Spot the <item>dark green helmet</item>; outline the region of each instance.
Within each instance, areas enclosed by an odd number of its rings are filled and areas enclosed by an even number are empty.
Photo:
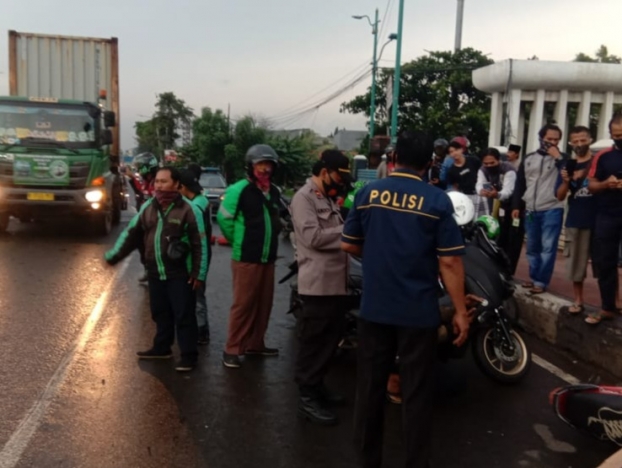
[[[138,173],[142,176],[144,176],[151,172],[151,171],[159,166],[158,161],[156,157],[151,153],[141,153],[134,158],[133,163]]]
[[[263,161],[270,161],[277,165],[278,165],[279,157],[275,150],[271,146],[264,144],[257,144],[249,148],[245,156],[245,160],[247,167],[252,167],[253,164]]]

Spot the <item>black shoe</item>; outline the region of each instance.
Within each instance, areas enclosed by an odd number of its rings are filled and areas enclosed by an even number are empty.
[[[136,353],[139,359],[169,359],[173,356],[171,350],[165,351],[154,350],[153,348],[145,351],[140,351]]]
[[[321,425],[330,426],[336,425],[339,421],[336,415],[325,407],[320,399],[316,398],[302,396],[299,401],[298,408],[298,416],[301,418]]]
[[[199,328],[198,340],[198,344],[200,345],[204,345],[209,343],[210,338],[209,336],[209,332],[208,328],[205,326]]]
[[[191,371],[195,368],[197,363],[196,359],[192,359],[187,357],[182,357],[178,362],[175,367],[175,370],[179,372],[187,372]]]
[[[247,350],[245,354],[249,356],[268,356],[272,357],[280,355],[279,354],[279,350],[275,348],[271,348],[265,347],[261,350]]]
[[[230,354],[223,352],[223,357],[222,362],[225,367],[230,368],[240,368],[242,364],[239,358],[239,356]]]
[[[319,395],[322,401],[326,404],[330,406],[341,406],[345,405],[347,401],[346,397],[337,393],[332,392],[325,386],[323,385],[318,388]]]

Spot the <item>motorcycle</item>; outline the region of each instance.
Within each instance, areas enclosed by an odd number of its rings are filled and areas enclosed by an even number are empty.
[[[601,440],[608,441],[622,447],[622,387],[611,387],[588,384],[580,384],[557,388],[551,392],[549,400],[557,416],[568,425],[587,433]]]
[[[517,328],[518,318],[518,308],[513,296],[515,288],[510,270],[510,263],[504,252],[491,240],[485,223],[473,221],[475,211],[472,202],[465,196],[461,198],[457,192],[455,196],[450,194],[456,213],[456,219],[462,230],[465,242],[465,254],[463,258],[465,273],[465,293],[481,298],[481,302],[474,308],[468,341],[476,364],[485,375],[498,382],[508,384],[519,383],[527,374],[531,365],[531,354],[524,339]],[[439,302],[442,324],[439,328],[439,358],[443,360],[465,357],[469,346],[455,347],[452,343],[454,339],[452,321],[454,310],[441,279],[439,278]],[[350,301],[349,328],[351,333],[355,324],[363,287],[362,260],[351,256],[348,283]],[[290,264],[290,273],[281,279],[279,284],[291,279],[290,309],[288,313],[297,313],[302,303],[297,291],[297,284],[294,277],[297,273],[297,263]]]

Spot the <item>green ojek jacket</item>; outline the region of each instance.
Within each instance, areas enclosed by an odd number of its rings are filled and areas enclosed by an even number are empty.
[[[229,186],[226,191],[218,213],[217,220],[223,235],[232,246],[232,260],[248,263],[274,263],[277,255],[278,235],[282,227],[279,215],[278,203],[281,192],[272,184],[268,194],[264,194],[255,184],[246,179]]]
[[[180,195],[166,210],[162,209],[154,197],[143,204],[140,211],[130,222],[120,236],[112,249],[105,254],[106,261],[111,264],[117,263],[127,256],[134,250],[143,244],[144,248],[145,265],[149,276],[163,281],[170,279],[191,277],[201,281],[205,281],[208,268],[208,242],[206,235],[203,215],[198,207],[189,200]],[[188,256],[179,260],[174,260],[168,257],[167,252],[169,243],[175,240],[179,240],[187,244],[189,248]]]

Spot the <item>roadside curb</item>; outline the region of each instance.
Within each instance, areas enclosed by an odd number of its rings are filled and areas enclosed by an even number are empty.
[[[618,377],[622,377],[622,316],[613,321],[603,322],[597,326],[590,326],[584,322],[585,314],[575,316],[560,312],[561,307],[570,305],[568,300],[548,293],[532,295],[525,289],[517,285],[515,296],[520,308],[520,324],[529,332],[561,349],[569,352],[578,359],[597,366]],[[596,310],[586,308],[587,314]]]

